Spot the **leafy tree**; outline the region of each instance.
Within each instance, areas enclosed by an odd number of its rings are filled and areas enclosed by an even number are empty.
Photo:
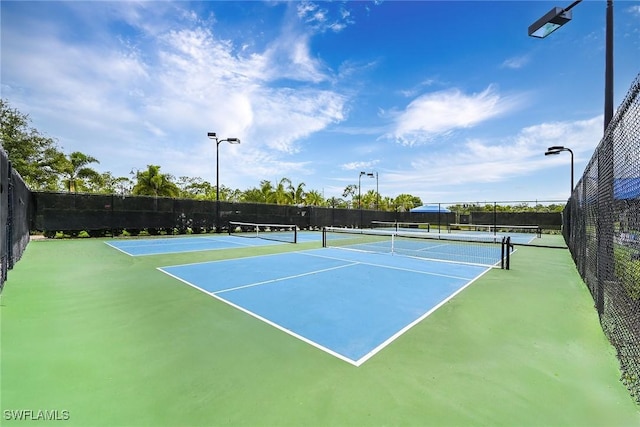
[[[0,98],[0,144],[6,152],[13,167],[22,177],[30,188],[36,190],[58,190],[58,175],[64,161],[64,154],[57,148],[55,140],[42,134],[34,128],[30,127],[30,118],[16,109],[11,108],[6,100]]]
[[[348,206],[348,201],[347,203],[344,199],[333,197],[330,198],[326,200],[326,204],[328,207],[337,208],[347,208]]]
[[[176,184],[172,180],[171,175],[160,174],[160,166],[154,165],[148,165],[148,170],[144,171],[138,171],[136,175],[136,183],[132,191],[133,195],[148,195],[158,197],[176,197],[180,194],[180,190]]]
[[[72,153],[61,162],[61,172],[65,178],[64,180],[65,186],[68,192],[76,192],[79,190],[77,189],[84,190],[88,188],[87,183],[90,180],[98,181],[100,176],[98,172],[91,168],[87,167],[88,164],[95,163],[99,163],[98,159],[77,151]]]
[[[236,202],[240,201],[242,193],[239,189],[232,189],[223,185],[221,185],[219,193],[219,197],[221,201]],[[215,185],[213,188],[214,192],[213,198],[215,201]]]
[[[353,206],[357,202],[358,186],[354,184],[351,184],[346,187],[345,188],[343,192],[343,197],[347,197],[351,196],[351,205]]]
[[[111,172],[105,172],[91,177],[85,182],[86,186],[83,190],[85,190],[91,193],[113,194],[124,195],[130,194],[131,190],[133,186],[133,182],[127,177],[114,177]]]
[[[180,190],[179,197],[183,198],[198,199],[208,199],[212,195],[211,199],[215,200],[215,186],[213,186],[208,182],[199,177],[192,178],[185,176],[178,177],[177,185]]]

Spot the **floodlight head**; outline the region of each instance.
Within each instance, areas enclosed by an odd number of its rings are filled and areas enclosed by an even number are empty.
[[[555,155],[560,154],[560,151],[547,151],[546,153],[545,151],[545,156],[551,155]]]
[[[362,171],[360,172],[360,176],[365,175],[366,175],[366,172]]]
[[[572,12],[568,10],[558,7],[554,7],[549,12],[539,19],[528,28],[528,35],[537,38],[545,38],[560,27],[570,21],[572,17]]]
[[[549,149],[547,150],[563,150],[566,148],[563,146],[552,146],[547,148]]]
[[[240,139],[238,138],[227,138],[226,141],[227,141],[231,144],[240,144]]]
[[[373,178],[375,176],[374,173],[367,173],[366,175]]]
[[[216,139],[217,135],[215,132],[208,132],[207,135],[209,139]]]

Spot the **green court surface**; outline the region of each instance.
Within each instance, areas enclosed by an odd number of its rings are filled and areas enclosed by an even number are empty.
[[[617,360],[600,327],[591,296],[578,275],[567,250],[519,246],[511,261],[511,271],[493,269],[361,366],[352,366],[160,272],[157,267],[320,247],[320,242],[139,257],[129,257],[97,239],[33,241],[10,275],[0,299],[1,355],[0,424],[8,426],[48,425],[99,426],[205,426],[228,425],[265,426],[367,426],[390,425],[445,426],[640,426],[640,410],[621,383]],[[59,420],[42,421],[49,415]],[[18,414],[29,420],[16,421]]]

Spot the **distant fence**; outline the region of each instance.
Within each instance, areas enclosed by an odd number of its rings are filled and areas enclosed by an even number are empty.
[[[573,192],[564,212],[564,235],[577,267],[593,296],[604,331],[616,349],[621,364],[622,380],[636,400],[640,404],[640,73],[617,112]]]
[[[19,174],[13,169],[5,152],[0,148],[0,291],[8,277],[8,272],[21,257],[29,241],[30,220],[32,216],[31,211],[31,193]]]
[[[379,211],[367,209],[346,209],[326,207],[222,202],[154,197],[42,192],[34,192],[35,219],[34,228],[51,236],[60,231],[73,235],[85,230],[89,235],[98,236],[107,234],[118,235],[124,230],[133,235],[145,230],[150,234],[166,233],[170,234],[197,233],[209,232],[216,228],[219,207],[220,229],[225,229],[229,221],[252,222],[274,224],[294,224],[303,229],[319,228],[324,226],[369,227],[372,221],[429,222],[432,226],[446,229],[447,225],[462,220],[479,224],[522,225],[539,225],[543,228],[560,230],[562,222],[562,213],[530,212],[472,212],[466,215],[461,215],[454,212],[419,212]]]

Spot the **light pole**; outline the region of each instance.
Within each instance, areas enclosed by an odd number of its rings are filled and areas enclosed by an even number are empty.
[[[216,232],[219,233],[220,231],[220,224],[219,226],[220,218],[219,193],[219,146],[221,142],[227,142],[231,144],[240,144],[240,138],[234,138],[218,139],[216,132],[208,132],[207,134],[208,138],[216,141]]]
[[[548,148],[546,152],[545,151],[545,156],[552,155],[557,155],[564,151],[570,152],[571,156],[571,186],[570,197],[573,192],[574,186],[574,156],[572,150],[563,146],[552,146]]]
[[[362,171],[359,173],[358,184],[358,209],[361,210],[361,177],[364,175],[366,175],[366,172]]]
[[[599,231],[596,235],[597,243],[597,268],[596,274],[598,285],[595,297],[596,305],[599,315],[604,314],[604,284],[611,279],[611,270],[607,267],[612,264],[614,259],[613,242],[612,206],[613,202],[613,136],[607,137],[606,132],[613,115],[613,0],[607,0],[606,7],[605,40],[605,73],[604,106],[604,130],[602,151],[611,155],[598,156],[598,195],[597,199],[598,213],[596,224]],[[570,9],[583,0],[576,0],[565,9],[557,8],[553,9],[529,27],[528,32],[530,36],[544,38],[571,19]]]
[[[376,171],[376,175],[372,172],[367,173],[367,172],[362,171],[359,173],[358,188],[358,207],[360,211],[360,220],[361,226],[362,228],[363,218],[361,202],[361,177],[366,175],[367,176],[373,178],[374,176],[377,178],[377,173]]]

